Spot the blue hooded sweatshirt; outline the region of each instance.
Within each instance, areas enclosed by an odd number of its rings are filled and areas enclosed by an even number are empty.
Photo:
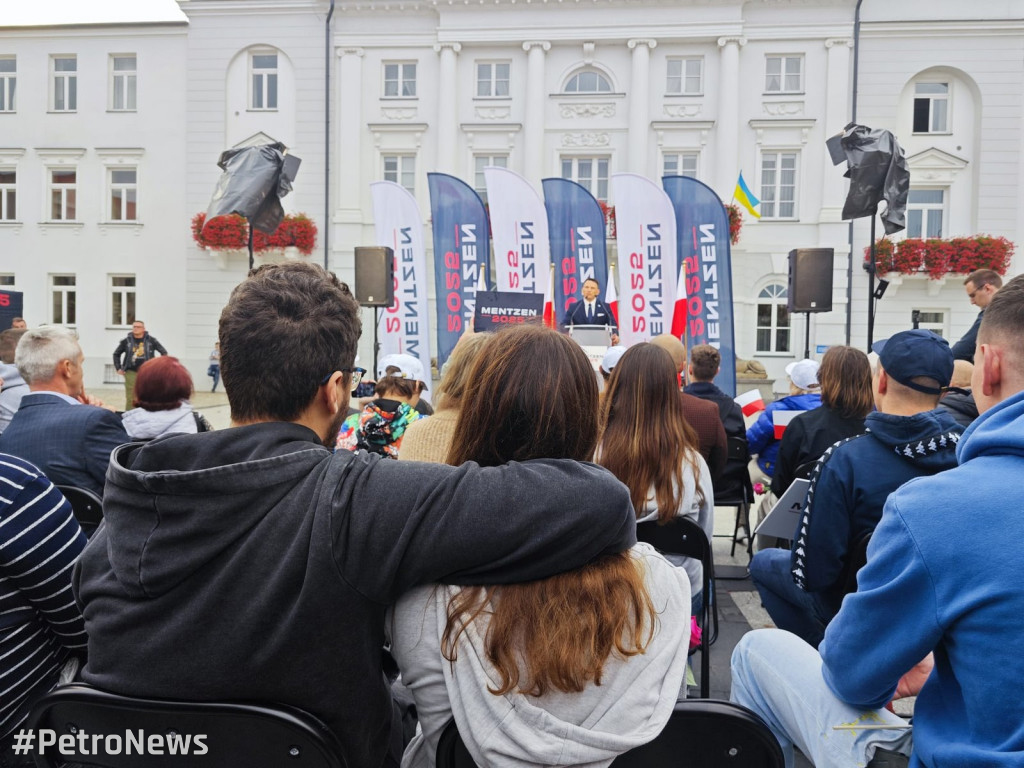
[[[773,475],[779,449],[780,441],[776,439],[772,413],[778,410],[796,410],[801,411],[812,410],[821,406],[821,394],[812,392],[783,397],[769,404],[747,431],[746,435],[750,453],[758,455],[757,461],[760,468],[769,478]]]
[[[847,596],[820,646],[825,681],[840,699],[856,707],[878,708],[891,698],[900,676],[933,650],[936,665],[915,703],[912,767],[1018,768],[1024,764],[1024,651],[1024,565],[1018,545],[1024,538],[1024,395],[1018,393],[987,411],[965,431],[957,447],[958,468],[911,481],[890,496],[868,548],[868,563],[858,574],[858,592]]]

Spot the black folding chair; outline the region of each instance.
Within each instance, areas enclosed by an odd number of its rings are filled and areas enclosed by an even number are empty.
[[[621,755],[612,762],[613,768],[673,768],[684,765],[688,768],[784,768],[785,762],[780,745],[765,723],[755,714],[741,705],[725,701],[706,699],[688,699],[677,703],[665,728],[654,740]],[[453,719],[440,736],[436,758],[436,768],[477,768],[463,744]]]
[[[52,729],[58,737],[83,733],[90,738],[67,740],[73,746],[62,753],[52,746],[40,755],[36,741],[35,763],[38,768],[57,768],[67,762],[107,768],[227,768],[280,768],[287,765],[302,768],[346,768],[335,734],[312,715],[288,706],[235,703],[169,701],[116,695],[82,684],[73,684],[56,689],[35,703],[26,727],[35,730]],[[128,733],[146,740],[143,746],[129,748]],[[92,735],[118,736],[115,750],[113,740],[99,739],[97,748],[93,744]],[[152,738],[158,737],[161,755],[152,748]],[[176,744],[173,755],[170,744]]]
[[[739,531],[741,527],[745,527],[747,532],[747,544],[748,554],[752,559],[752,546],[750,542],[750,532],[749,511],[754,499],[753,489],[748,470],[748,465],[750,460],[749,447],[745,437],[733,436],[727,438],[727,457],[726,466],[718,486],[715,490],[715,507],[736,507],[736,511],[730,556],[734,556],[736,544],[740,542]]]
[[[701,650],[701,697],[706,698],[710,697],[710,645],[717,639],[718,631],[717,599],[714,593],[714,565],[711,545],[703,530],[691,518],[677,517],[663,525],[653,520],[637,524],[637,540],[648,543],[661,552],[689,557],[700,561],[703,567],[703,587],[704,603],[699,622],[702,628]]]
[[[80,526],[87,536],[91,536],[103,519],[102,502],[100,497],[92,491],[81,487],[62,485],[55,486],[70,504],[74,515]]]

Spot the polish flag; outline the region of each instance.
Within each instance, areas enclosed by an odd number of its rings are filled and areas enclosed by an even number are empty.
[[[553,269],[549,269],[549,279],[546,285],[544,298],[543,319],[544,325],[550,328],[556,328],[556,323],[553,300],[553,284],[554,276]]]
[[[745,417],[750,416],[760,411],[765,410],[765,405],[759,389],[755,388],[735,398],[734,401],[741,406],[742,412]]]
[[[615,286],[615,282],[611,266],[609,266],[607,284],[606,288],[605,303],[614,318],[616,326],[619,324],[619,318],[617,292]]]
[[[772,413],[774,429],[774,435],[776,440],[781,440],[785,430],[792,420],[797,416],[807,411],[802,410],[777,410]]]
[[[680,268],[677,281],[676,292],[676,297],[671,328],[671,334],[683,340],[686,332],[687,306],[687,300],[685,284],[685,263]]]

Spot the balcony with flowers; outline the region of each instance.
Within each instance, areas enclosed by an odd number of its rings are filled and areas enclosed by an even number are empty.
[[[1010,265],[1016,245],[1004,237],[995,237],[988,235],[976,235],[971,237],[939,238],[908,238],[895,242],[884,237],[875,242],[875,264],[878,276],[890,281],[890,291],[902,283],[904,277],[928,278],[928,293],[935,296],[949,275],[965,276],[978,269],[991,269],[1004,276]],[[864,254],[865,264],[871,259],[870,248],[865,248]]]
[[[311,255],[316,246],[317,228],[314,222],[303,213],[286,215],[274,233],[266,234],[256,228],[253,233],[253,254],[261,255],[263,262],[275,261],[282,258],[293,259]],[[248,249],[249,225],[246,219],[238,215],[219,216],[206,223],[206,212],[201,212],[192,217],[191,226],[193,240],[221,262],[228,253],[246,253]]]

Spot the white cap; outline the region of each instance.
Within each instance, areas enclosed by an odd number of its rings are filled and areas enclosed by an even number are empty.
[[[606,373],[610,373],[623,355],[626,349],[623,345],[613,346],[608,348],[602,360],[601,367]]]
[[[793,383],[799,388],[805,390],[815,389],[819,387],[818,375],[819,365],[816,361],[809,359],[802,360],[793,362],[787,365],[785,371]]]
[[[378,381],[387,375],[386,370],[390,367],[399,369],[389,375],[394,377],[403,378],[422,382],[426,386],[422,364],[418,359],[408,354],[390,354],[384,356],[378,361],[377,376]]]

